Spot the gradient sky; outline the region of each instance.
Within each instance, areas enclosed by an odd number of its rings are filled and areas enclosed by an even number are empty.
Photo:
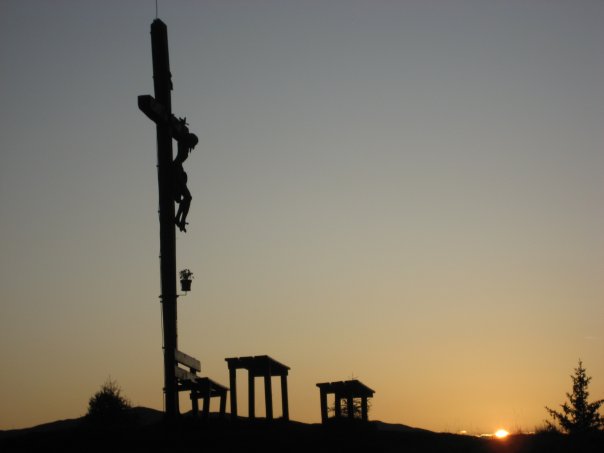
[[[201,141],[185,165],[193,198],[188,234],[177,234],[178,267],[194,271],[193,291],[179,300],[179,349],[202,360],[203,374],[228,384],[225,357],[267,354],[290,366],[290,415],[305,423],[320,421],[318,382],[357,378],[376,390],[370,418],[441,431],[493,432],[497,428],[532,430],[546,418],[544,407],[562,403],[579,357],[592,377],[592,398],[604,398],[604,45],[604,3],[600,0],[211,0],[159,2],[159,16],[168,26],[175,114],[186,117]],[[155,1],[1,1],[0,10],[0,430],[84,415],[89,398],[110,375],[134,404],[161,409],[163,384],[160,317],[158,200],[154,125],[137,109],[136,96],[153,93],[149,30],[155,15]],[[247,414],[245,376],[241,373],[241,412]],[[183,410],[191,408],[187,397],[181,396]]]

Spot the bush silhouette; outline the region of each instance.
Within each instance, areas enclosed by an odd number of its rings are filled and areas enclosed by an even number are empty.
[[[129,419],[131,405],[129,401],[121,394],[121,390],[117,382],[110,379],[109,379],[100,387],[102,388],[90,398],[88,406],[87,419],[95,424],[108,425],[114,425],[122,423]]]
[[[604,428],[604,420],[598,411],[600,406],[604,403],[604,399],[599,400],[589,403],[588,400],[589,393],[587,390],[591,377],[587,376],[586,371],[580,359],[578,365],[571,377],[573,384],[573,389],[572,393],[565,393],[570,402],[561,405],[562,411],[561,413],[546,406],[546,409],[555,422],[559,423],[561,431],[571,434],[579,434],[596,431],[600,430]],[[546,420],[547,428],[553,431],[559,430],[557,426]]]

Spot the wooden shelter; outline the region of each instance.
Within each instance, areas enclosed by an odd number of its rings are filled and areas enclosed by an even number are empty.
[[[354,398],[361,398],[361,419],[367,421],[368,419],[368,408],[367,399],[373,397],[375,391],[357,380],[349,380],[347,381],[329,382],[316,384],[320,391],[321,418],[323,424],[328,420],[327,399],[328,394],[335,394],[335,417],[339,419],[342,415],[341,402],[344,398],[347,402],[347,414],[350,419],[354,418],[354,406],[353,402]]]
[[[272,389],[271,377],[278,376],[281,378],[282,414],[283,419],[289,420],[288,397],[287,377],[290,368],[266,355],[234,358],[225,358],[229,368],[231,399],[231,416],[235,421],[237,417],[237,401],[236,370],[245,368],[248,372],[248,398],[249,410],[248,412],[250,420],[255,418],[255,377],[264,377],[265,392],[266,420],[273,420]]]

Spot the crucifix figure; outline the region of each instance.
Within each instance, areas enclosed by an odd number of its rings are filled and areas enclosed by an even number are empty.
[[[187,185],[188,177],[182,165],[190,153],[196,145],[198,141],[197,137],[193,134],[189,134],[188,138],[178,141],[178,150],[177,155],[173,163],[174,199],[179,205],[175,218],[175,222],[181,232],[186,232],[186,218],[188,214],[192,197]],[[179,119],[185,128],[186,126],[186,119]]]
[[[139,96],[139,108],[151,119],[158,124],[167,126],[168,136],[168,140],[175,139],[178,144],[178,149],[177,154],[170,166],[169,178],[171,181],[172,199],[179,205],[176,215],[174,217],[174,222],[182,232],[186,232],[186,218],[188,214],[192,197],[187,185],[188,179],[187,173],[184,171],[183,164],[199,141],[196,135],[189,132],[188,125],[185,118],[177,118],[166,110],[165,107],[150,95]]]

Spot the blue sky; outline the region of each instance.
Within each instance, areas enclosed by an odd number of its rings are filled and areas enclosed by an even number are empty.
[[[268,354],[291,367],[290,410],[294,420],[319,421],[318,382],[357,377],[376,390],[371,417],[435,430],[491,432],[500,427],[531,430],[545,418],[543,406],[561,404],[579,356],[592,376],[592,396],[604,395],[603,226],[604,103],[603,4],[598,1],[229,1],[159,2],[160,17],[168,26],[175,114],[186,117],[201,141],[185,165],[193,198],[188,234],[178,234],[178,266],[195,272],[194,291],[179,300],[179,348],[201,360],[204,374],[227,383],[225,357]],[[110,374],[136,404],[162,408],[156,157],[154,125],[136,108],[136,96],[152,92],[149,25],[156,15],[153,1],[5,1],[0,8],[1,163],[0,168],[0,357],[5,365],[0,376],[0,430],[84,414],[88,398]]]

